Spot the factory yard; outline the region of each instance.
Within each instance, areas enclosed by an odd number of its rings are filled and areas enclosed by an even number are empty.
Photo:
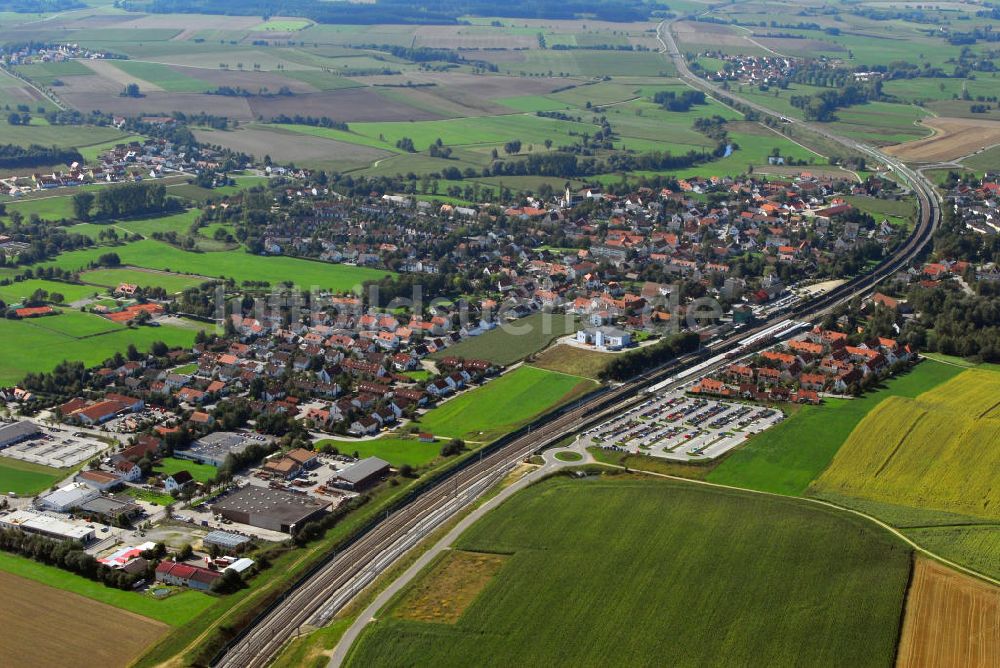
[[[784,414],[777,409],[726,401],[689,397],[680,389],[651,398],[614,419],[597,426],[584,433],[585,445],[642,454],[678,461],[700,461],[716,458],[738,446],[752,435],[765,430],[784,420]]]

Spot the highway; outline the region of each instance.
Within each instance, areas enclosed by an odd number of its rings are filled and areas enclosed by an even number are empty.
[[[329,620],[340,608],[425,535],[472,502],[518,462],[543,447],[620,412],[632,402],[640,400],[639,393],[686,368],[715,359],[704,369],[705,373],[728,362],[721,355],[737,347],[739,343],[791,317],[803,320],[814,320],[836,306],[871,291],[876,284],[914,259],[927,243],[940,220],[940,205],[931,185],[920,174],[877,149],[792,118],[789,122],[798,124],[883,163],[913,190],[919,202],[919,217],[910,237],[872,272],[856,278],[789,311],[773,315],[767,322],[716,342],[711,347],[687,354],[621,385],[593,394],[550,414],[533,425],[489,446],[462,466],[441,474],[442,478],[357,534],[353,540],[301,579],[218,654],[212,664],[229,668],[263,667],[303,625]],[[683,81],[715,97],[727,97],[762,113],[781,118],[778,114],[695,77],[685,63],[665,22],[656,29],[665,54],[672,59]]]

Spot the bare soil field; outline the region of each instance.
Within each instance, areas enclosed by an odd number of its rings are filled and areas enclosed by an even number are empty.
[[[243,16],[187,14],[147,14],[132,18],[136,15],[130,15],[125,19],[131,19],[115,27],[137,29],[162,29],[195,30],[246,30],[261,23],[261,16]]]
[[[77,29],[89,29],[117,27],[135,20],[135,15],[125,14],[119,15],[92,15],[76,17],[74,16],[67,16],[46,21],[45,25],[49,27],[55,27],[57,24],[60,28]]]
[[[505,34],[494,31],[490,32],[482,29],[462,28],[457,29],[453,26],[422,26],[416,30],[415,39],[415,45],[436,48],[461,49],[497,49],[538,48],[538,41],[536,36],[527,34]]]
[[[843,46],[830,42],[810,39],[779,38],[754,36],[753,40],[763,46],[776,52],[788,55],[807,56],[813,55],[819,52],[845,52],[846,50]]]
[[[123,97],[102,92],[68,92],[60,96],[68,103],[84,112],[95,110],[126,115],[147,114],[158,115],[175,111],[190,113],[203,113],[233,118],[243,121],[254,119],[254,115],[246,98],[221,96],[192,93],[169,93],[151,92],[140,98]],[[292,97],[281,99],[295,100],[300,98]]]
[[[292,162],[297,165],[325,167],[335,165],[342,170],[366,167],[375,161],[393,155],[391,152],[365,146],[291,132],[283,129],[253,125],[227,131],[195,129],[194,134],[198,141],[223,146],[253,155],[259,159],[268,154],[277,162]]]
[[[167,625],[108,605],[4,572],[0,572],[0,591],[4,592],[5,603],[0,608],[0,643],[3,665],[9,668],[36,668],[40,666],[98,665],[110,668],[126,666],[168,630]]]
[[[60,78],[64,85],[56,89],[61,99],[74,94],[91,94],[98,93],[108,96],[118,96],[126,84],[111,78],[103,76],[103,71],[100,75],[95,71],[94,75],[73,75]],[[143,88],[143,83],[135,78],[128,78],[126,83],[137,82],[142,89],[150,92],[163,90],[158,87]],[[124,81],[128,75],[113,66],[105,68],[115,72],[115,77],[119,77]],[[110,65],[110,61],[103,64]]]
[[[934,131],[934,136],[889,147],[885,151],[907,161],[931,163],[954,160],[968,155],[985,147],[1000,143],[1000,121],[941,117],[924,119],[920,122]]]
[[[746,46],[750,43],[743,36],[729,26],[709,23],[683,21],[674,24],[673,31],[677,38],[683,43],[712,44],[719,46]]]
[[[897,668],[922,668],[927,666],[965,668],[985,668],[1000,665],[1000,589],[978,580],[951,570],[931,560],[917,559],[907,600],[901,640],[898,652]]]
[[[326,116],[338,121],[350,122],[371,121],[387,121],[436,120],[443,117],[439,114],[430,112],[401,104],[392,105],[374,91],[367,88],[353,88],[287,97],[254,97],[247,100],[253,117],[261,116],[266,119],[282,114],[299,114],[318,117]]]

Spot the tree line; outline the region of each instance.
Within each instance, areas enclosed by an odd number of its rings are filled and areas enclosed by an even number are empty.
[[[11,168],[45,166],[60,164],[70,164],[74,162],[83,162],[83,158],[79,151],[73,148],[62,148],[54,146],[48,147],[36,144],[32,144],[26,147],[13,144],[0,145],[0,168]]]
[[[80,220],[105,219],[178,211],[183,208],[179,199],[167,197],[166,185],[159,183],[147,183],[137,182],[118,185],[102,189],[96,196],[92,192],[84,191],[75,194],[72,199],[75,217]]]

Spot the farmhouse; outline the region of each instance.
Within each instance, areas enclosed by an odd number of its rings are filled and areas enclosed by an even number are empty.
[[[84,484],[93,489],[100,491],[108,491],[123,484],[119,476],[109,472],[100,470],[86,470],[79,473],[75,478],[76,481]]]
[[[186,586],[193,589],[205,591],[210,590],[213,583],[222,576],[220,572],[186,564],[169,561],[163,561],[157,566],[155,576],[157,581],[177,586]]]
[[[314,499],[304,495],[291,493],[273,489],[249,485],[228,495],[212,505],[212,512],[234,522],[286,533],[294,533],[297,527],[322,515],[331,506],[329,502]]]

